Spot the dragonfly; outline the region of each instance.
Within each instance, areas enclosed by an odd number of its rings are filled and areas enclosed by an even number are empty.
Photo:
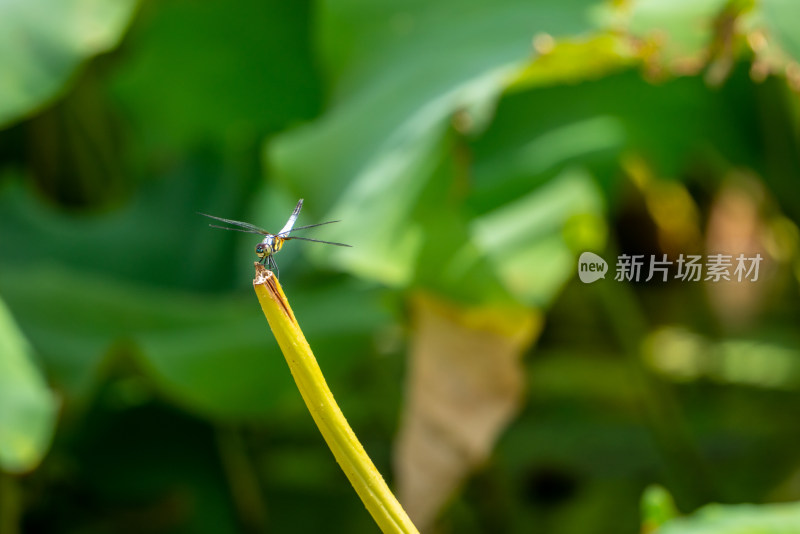
[[[279,270],[274,255],[281,249],[286,241],[295,239],[344,247],[351,247],[351,245],[341,243],[288,235],[293,231],[298,231],[334,223],[341,221],[330,221],[293,228],[303,205],[303,199],[300,199],[284,227],[276,235],[250,223],[223,218],[199,212],[199,214],[234,226],[234,227],[209,224],[210,227],[263,235],[263,240],[255,246],[255,251],[260,263],[264,264],[279,277]]]

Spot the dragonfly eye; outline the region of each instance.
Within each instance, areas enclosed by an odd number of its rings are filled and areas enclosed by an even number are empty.
[[[264,244],[260,243],[255,247],[255,251],[258,257],[261,258],[265,256],[265,249]]]

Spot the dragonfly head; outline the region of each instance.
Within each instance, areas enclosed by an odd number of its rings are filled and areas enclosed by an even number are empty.
[[[271,255],[272,251],[271,247],[264,243],[259,243],[255,248],[255,252],[259,259],[263,259],[266,256]]]

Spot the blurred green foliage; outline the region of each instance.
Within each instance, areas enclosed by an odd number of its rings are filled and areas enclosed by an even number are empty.
[[[56,402],[31,360],[30,349],[4,305],[0,309],[0,352],[4,355],[0,362],[0,463],[6,470],[13,472],[24,472],[39,463],[51,440],[56,410]]]
[[[0,340],[0,532],[374,532],[374,526],[315,431],[250,290],[253,237],[208,229],[197,210],[279,229],[298,197],[307,199],[301,221],[342,220],[314,236],[353,244],[352,250],[293,243],[279,255],[286,292],[345,414],[381,471],[391,479],[391,447],[403,398],[408,295],[424,290],[463,304],[508,303],[544,310],[548,324],[526,363],[529,396],[488,462],[440,517],[440,532],[630,533],[660,525],[659,533],[798,532],[795,504],[709,506],[688,517],[673,518],[670,496],[644,489],[662,483],[684,513],[708,503],[765,503],[800,499],[798,441],[798,230],[800,5],[791,0],[467,1],[209,1],[30,0],[0,3]],[[761,250],[768,259],[760,283],[748,286],[736,305],[706,283],[624,284],[608,279],[586,287],[574,278],[577,253],[592,249],[609,260],[618,254],[699,253],[732,240]],[[731,223],[719,213],[736,205]]]

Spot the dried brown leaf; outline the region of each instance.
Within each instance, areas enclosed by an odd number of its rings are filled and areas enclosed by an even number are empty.
[[[414,328],[407,388],[407,402],[401,430],[397,440],[396,473],[399,499],[421,531],[429,530],[439,511],[468,474],[487,459],[499,435],[514,416],[520,406],[524,385],[524,373],[520,359],[541,325],[540,317],[529,309],[501,309],[494,307],[464,309],[445,304],[427,296],[419,296],[413,300]]]

